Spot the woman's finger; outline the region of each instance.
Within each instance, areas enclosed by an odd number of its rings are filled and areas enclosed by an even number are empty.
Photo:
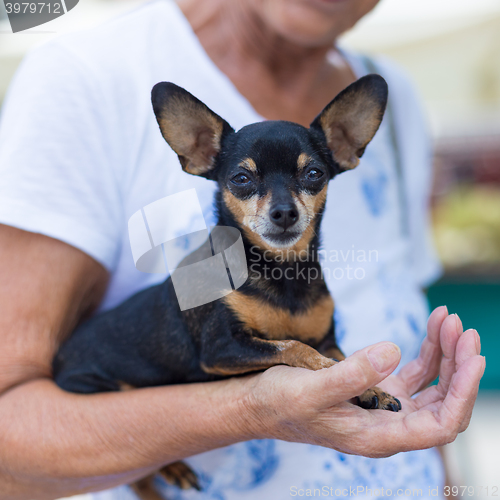
[[[455,371],[468,359],[476,355],[480,354],[480,346],[479,337],[475,330],[466,330],[460,337],[457,343],[455,357]],[[443,391],[436,386],[432,386],[422,391],[415,400],[420,408],[427,405],[443,400],[445,395],[441,392]],[[464,426],[468,425],[468,419]],[[470,414],[468,418],[470,421]]]
[[[485,358],[479,355],[476,355],[465,360],[454,375],[444,400],[439,409],[437,418],[440,424],[444,429],[448,429],[456,434],[451,440],[461,431],[463,424],[472,410],[476,399],[480,380],[484,372],[485,366]]]
[[[427,335],[422,344],[418,358],[404,366],[397,375],[403,382],[409,395],[412,395],[424,388],[438,376],[442,354],[440,339],[440,333],[443,322],[448,316],[448,311],[445,305],[435,309],[430,315],[427,326]]]
[[[406,415],[403,420],[396,419],[388,420],[382,432],[387,446],[382,450],[387,452],[393,449],[397,449],[399,444],[399,452],[403,447],[406,451],[441,445],[451,442],[456,438],[463,422],[473,406],[476,398],[480,379],[484,372],[485,362],[483,357],[477,355],[466,360],[454,376],[444,400]],[[435,386],[426,390],[429,394],[436,390]]]
[[[443,397],[447,394],[452,378],[456,370],[455,354],[458,341],[463,332],[462,323],[458,315],[454,314],[446,318],[442,325],[440,335],[440,342],[443,355],[440,366],[438,388]]]
[[[467,359],[480,354],[481,345],[479,336],[476,330],[470,329],[463,333],[457,344],[456,357],[456,362],[457,370]],[[472,414],[473,408],[472,405],[460,427],[459,432],[462,432],[468,428]]]

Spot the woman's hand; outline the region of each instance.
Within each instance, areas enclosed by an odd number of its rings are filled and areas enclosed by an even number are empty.
[[[400,360],[399,348],[390,342],[384,342],[362,349],[333,367],[314,372],[303,369],[280,366],[274,367],[261,374],[248,379],[251,389],[250,398],[256,426],[261,430],[264,422],[271,422],[267,436],[290,441],[305,442],[333,448],[342,452],[373,457],[384,457],[403,451],[427,448],[451,442],[468,426],[486,361],[480,354],[480,340],[476,330],[463,331],[458,315],[448,315],[446,307],[439,307],[431,315],[428,322],[428,334],[422,345],[419,357],[402,368],[398,375],[387,376],[393,372]],[[377,385],[402,401],[402,411],[395,413],[382,410],[365,410],[346,401]],[[439,375],[439,385],[426,386]],[[421,391],[416,397],[411,397]]]

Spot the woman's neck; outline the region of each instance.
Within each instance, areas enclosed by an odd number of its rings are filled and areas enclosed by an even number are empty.
[[[180,0],[179,5],[208,55],[221,71],[227,75],[236,87],[250,102],[259,114],[269,119],[283,119],[300,123],[306,126],[336,94],[356,78],[346,62],[338,53],[329,58],[328,54],[335,50],[332,41],[316,47],[302,46],[281,36],[263,22],[250,2],[241,2],[237,0]]]

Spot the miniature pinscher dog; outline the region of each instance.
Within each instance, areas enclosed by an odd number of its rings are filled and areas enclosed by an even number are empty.
[[[368,75],[351,84],[329,103],[308,128],[287,121],[266,121],[246,126],[237,132],[223,119],[187,91],[171,83],[159,83],[152,90],[153,107],[162,135],[177,155],[184,171],[218,182],[215,204],[219,225],[233,227],[241,232],[247,260],[254,260],[244,285],[216,301],[181,312],[171,279],[138,293],[116,308],[95,316],[78,327],[57,353],[53,365],[55,381],[63,389],[81,394],[160,385],[209,381],[259,371],[280,364],[316,370],[329,367],[346,358],[335,341],[334,303],[323,279],[318,258],[319,232],[329,181],[339,174],[354,168],[380,125],[386,107],[388,91],[386,82],[379,75]],[[358,396],[357,403],[363,408],[399,411],[401,403],[375,386]],[[164,467],[160,472],[167,480],[181,487],[199,487],[196,476],[182,461]],[[144,498],[157,498],[149,477],[131,486]],[[290,267],[307,270],[295,273],[293,279],[285,272]],[[271,267],[271,273],[262,273],[263,264]],[[255,259],[255,255],[266,252],[266,259]],[[282,277],[269,280],[269,275]],[[281,272],[272,274],[277,267]]]

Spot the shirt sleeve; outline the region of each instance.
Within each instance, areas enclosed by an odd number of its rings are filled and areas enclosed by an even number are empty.
[[[119,249],[122,220],[120,194],[113,165],[113,153],[110,144],[110,125],[106,119],[106,98],[99,90],[97,77],[66,50],[62,42],[51,42],[33,51],[25,58],[12,82],[4,103],[0,120],[0,223],[59,239],[83,251],[111,270],[115,264]]]
[[[402,164],[404,189],[406,200],[407,219],[410,244],[410,260],[417,283],[423,288],[428,287],[442,275],[442,267],[436,252],[433,240],[431,223],[430,200],[433,177],[432,165],[433,155],[431,140],[427,123],[422,107],[421,101],[412,83],[405,73],[393,63],[385,58],[381,57],[376,60],[389,84],[389,99],[391,100],[396,130],[396,139]]]

